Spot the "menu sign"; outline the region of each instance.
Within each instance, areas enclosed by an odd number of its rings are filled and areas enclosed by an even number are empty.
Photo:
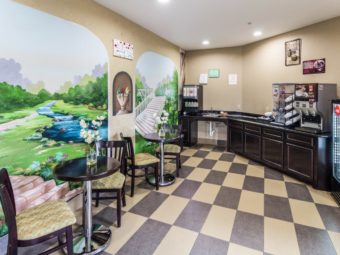
[[[321,59],[318,59],[303,61],[303,74],[310,74],[321,73],[325,73],[326,62],[325,58]]]
[[[311,103],[315,102],[317,99],[317,89],[316,84],[299,84],[295,85],[295,100],[298,101],[308,101]]]

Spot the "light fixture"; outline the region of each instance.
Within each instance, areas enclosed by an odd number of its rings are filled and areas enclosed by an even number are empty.
[[[253,36],[258,37],[262,35],[262,32],[258,30],[259,31],[255,31],[253,34]]]
[[[205,40],[201,42],[203,43],[201,44],[205,45],[209,45],[211,43],[207,40]]]
[[[158,0],[159,3],[167,3],[171,0]]]

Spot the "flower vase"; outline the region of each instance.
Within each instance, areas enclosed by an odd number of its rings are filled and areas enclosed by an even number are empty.
[[[161,127],[159,129],[158,134],[160,137],[164,137],[165,135],[165,129],[163,125],[161,125]]]
[[[117,100],[119,104],[121,109],[119,111],[117,114],[118,115],[124,114],[128,113],[126,109],[126,107],[128,100],[128,96],[130,95],[123,93],[125,94],[119,93],[121,94],[117,94]]]
[[[86,151],[86,162],[87,166],[92,166],[97,164],[97,155],[96,150],[94,146],[89,146]]]

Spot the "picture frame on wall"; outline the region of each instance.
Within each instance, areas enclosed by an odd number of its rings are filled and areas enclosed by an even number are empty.
[[[285,64],[286,66],[297,65],[301,64],[301,39],[297,39],[293,40],[285,42]]]

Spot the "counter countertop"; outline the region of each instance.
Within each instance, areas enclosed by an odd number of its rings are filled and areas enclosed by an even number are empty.
[[[223,111],[229,114],[226,116],[221,116],[219,111],[201,111],[201,112],[184,115],[181,117],[189,118],[195,120],[216,121],[223,122],[227,122],[227,120],[234,120],[250,124],[255,124],[264,127],[272,128],[278,130],[291,132],[316,137],[326,138],[331,137],[331,132],[323,133],[312,133],[294,129],[293,127],[286,127],[278,125],[272,124],[268,120],[258,119],[258,117],[264,116],[258,114],[239,112],[231,112]]]

